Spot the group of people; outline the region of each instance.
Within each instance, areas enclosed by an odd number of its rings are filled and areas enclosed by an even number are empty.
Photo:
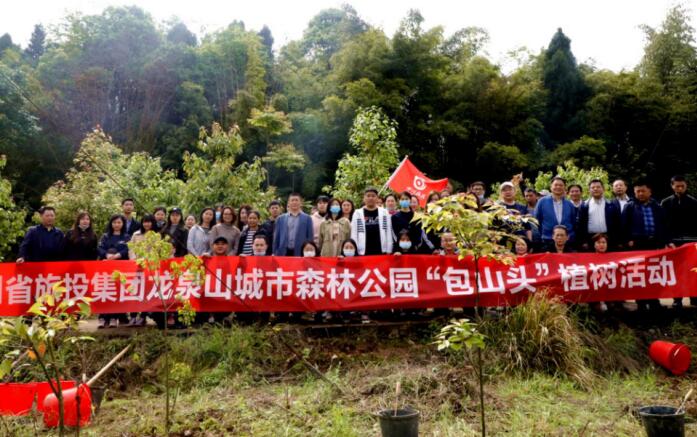
[[[64,233],[55,226],[55,209],[47,205],[39,210],[41,223],[29,229],[20,245],[17,263],[35,261],[136,259],[128,242],[142,240],[147,232],[157,232],[169,237],[172,244],[172,256],[264,256],[345,257],[393,254],[397,255],[428,254],[457,255],[455,236],[446,230],[438,235],[424,230],[419,222],[412,220],[420,205],[417,197],[407,192],[380,197],[377,188],[364,190],[362,207],[356,208],[352,201],[319,196],[310,215],[303,211],[303,197],[297,193],[289,194],[286,213],[277,199],[269,203],[264,221],[261,212],[246,204],[237,209],[226,205],[204,208],[197,216],[184,214],[181,209],[158,207],[136,220],[134,199],[122,200],[122,211],[110,217],[102,236],[97,235],[89,212],[79,212],[71,229]],[[530,187],[524,190],[525,205],[516,201],[518,187],[509,181],[500,185],[498,199],[486,198],[486,185],[482,182],[473,182],[469,188],[485,209],[487,203],[496,202],[517,214],[532,216],[538,223],[516,231],[515,253],[520,256],[539,251],[564,253],[574,251],[646,250],[670,247],[697,240],[697,223],[691,219],[697,212],[697,199],[687,194],[687,183],[683,177],[676,176],[670,181],[674,194],[659,203],[652,198],[651,184],[639,180],[633,184],[633,197],[629,196],[626,182],[618,179],[612,185],[613,199],[606,199],[603,181],[593,179],[587,187],[588,198],[583,200],[584,188],[577,185],[568,186],[562,177],[553,177],[549,192],[538,193]],[[123,324],[138,326],[146,322],[140,315],[111,314],[100,317],[100,327],[113,327]],[[428,203],[450,195],[450,189],[440,193],[430,193]],[[656,307],[659,301],[641,301],[640,308]],[[681,306],[682,300],[676,299],[674,306]]]
[[[530,188],[525,190],[525,205],[514,202],[514,184],[504,182],[500,188],[500,203],[508,208],[533,217],[537,220],[537,224],[530,227],[516,243],[516,254],[523,255],[536,251],[563,253],[574,252],[593,252],[653,250],[679,246],[689,242],[697,242],[697,223],[692,219],[697,213],[697,200],[687,193],[687,181],[683,176],[677,175],[670,179],[673,194],[659,202],[652,197],[652,186],[647,180],[639,180],[633,183],[633,197],[628,192],[627,183],[619,178],[612,183],[612,199],[606,199],[604,182],[596,179],[591,181],[585,189],[589,196],[583,199],[584,187],[574,184],[568,186],[562,177],[553,177],[548,193],[538,193]],[[640,310],[661,308],[660,302],[656,299],[637,301]],[[672,307],[682,307],[682,299],[675,298]],[[691,305],[697,305],[697,299],[691,298]]]

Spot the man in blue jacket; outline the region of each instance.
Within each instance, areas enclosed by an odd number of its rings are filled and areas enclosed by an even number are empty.
[[[560,225],[565,226],[568,232],[569,242],[575,241],[575,235],[574,231],[577,218],[577,211],[573,204],[565,198],[566,181],[558,175],[552,178],[550,190],[551,194],[539,200],[536,207],[534,216],[538,220],[542,242],[542,246],[546,250],[553,247],[554,243],[552,237],[554,227]]]
[[[665,211],[652,197],[651,185],[645,181],[637,181],[634,185],[635,198],[627,203],[622,214],[622,222],[625,235],[626,247],[630,250],[654,250],[675,246],[670,242]],[[636,300],[640,310],[651,309],[660,309],[661,305],[658,299]]]
[[[288,212],[280,216],[276,221],[273,238],[273,255],[278,256],[302,256],[302,246],[305,241],[313,241],[313,226],[311,217],[302,211],[302,196],[298,193],[293,193],[289,196],[288,203]]]
[[[18,263],[31,262],[57,261],[62,260],[64,235],[62,231],[54,226],[55,222],[55,208],[48,206],[44,206],[39,209],[39,213],[41,218],[41,224],[31,227],[27,232],[19,248],[19,256],[16,261]]]
[[[578,225],[576,231],[576,237],[580,250],[590,250],[593,246],[592,238],[596,234],[607,234],[611,247],[616,248],[621,244],[621,214],[618,203],[607,201],[604,196],[604,186],[602,181],[596,179],[589,182],[589,190],[591,197],[580,206],[579,210]]]

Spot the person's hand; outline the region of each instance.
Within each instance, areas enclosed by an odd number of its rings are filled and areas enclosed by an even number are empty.
[[[399,252],[395,252],[394,255],[395,256],[400,256],[403,254]]]
[[[668,243],[670,244],[666,245],[666,249],[667,248],[675,249],[676,247],[677,246],[673,243]]]
[[[634,241],[629,241],[627,244],[627,246],[631,248],[632,247],[634,247]]]
[[[442,253],[438,250],[434,250],[432,254],[435,255],[439,255]]]
[[[340,260],[343,260],[345,257],[343,255],[339,255],[336,257]]]
[[[116,260],[121,259],[121,254],[119,253],[115,253],[117,254],[114,254],[112,259]]]
[[[17,264],[21,264],[25,262],[24,258],[22,257],[18,258],[17,257],[16,262]]]

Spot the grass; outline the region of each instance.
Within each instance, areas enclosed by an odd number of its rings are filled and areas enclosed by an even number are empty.
[[[173,436],[379,436],[379,426],[373,413],[395,405],[394,388],[399,380],[402,388],[401,402],[421,410],[421,436],[479,436],[475,373],[461,357],[436,352],[431,342],[438,324],[430,327],[402,327],[343,329],[335,331],[282,331],[256,326],[203,329],[177,337],[173,342],[174,375],[180,387],[174,411]],[[670,323],[647,330],[637,330],[625,325],[599,324],[593,334],[571,316],[569,324],[559,319],[559,309],[545,309],[551,317],[540,317],[541,308],[521,308],[536,315],[527,317],[518,314],[514,324],[509,317],[489,322],[489,336],[502,329],[515,330],[518,344],[525,339],[522,360],[541,360],[526,370],[513,366],[509,339],[491,342],[484,355],[489,369],[486,390],[488,435],[521,436],[642,436],[642,426],[632,413],[636,407],[651,403],[677,404],[694,380],[694,372],[680,378],[670,377],[644,359],[646,342],[674,333],[694,345],[697,335],[691,324]],[[92,425],[83,431],[82,436],[129,437],[162,435],[163,405],[159,333],[146,331],[128,339],[101,337],[88,351],[64,357],[67,362],[77,362],[71,372],[92,372],[130,340],[134,350],[104,381],[111,391]],[[593,374],[588,384],[581,384],[567,369],[562,346],[546,349],[550,336],[566,336],[576,334],[583,340],[570,355]],[[35,436],[31,420],[22,418],[5,420],[5,435]],[[331,383],[317,377],[281,342],[281,336],[308,362],[317,367]],[[697,399],[688,402],[688,416],[697,416]],[[697,431],[695,424],[688,424],[688,433]],[[621,361],[634,364],[635,368],[618,365]],[[547,327],[544,336],[536,332],[543,332],[535,324]],[[557,355],[545,359],[541,351]],[[611,364],[601,364],[605,356]]]

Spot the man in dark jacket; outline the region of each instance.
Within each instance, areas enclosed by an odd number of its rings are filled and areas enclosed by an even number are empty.
[[[666,215],[671,242],[677,246],[690,242],[697,242],[697,199],[687,193],[687,182],[683,176],[678,175],[671,177],[671,187],[674,194],[664,199],[661,203]],[[682,298],[674,298],[673,307],[678,308],[682,307]],[[694,306],[697,305],[697,297],[690,297],[690,304]]]
[[[140,223],[136,218],[134,213],[135,207],[134,199],[128,198],[122,200],[122,211],[123,215],[126,220],[125,228],[124,233],[132,236],[136,231],[140,230]]]
[[[668,246],[675,247],[670,241],[665,212],[661,206],[651,196],[652,192],[650,184],[645,181],[639,181],[634,184],[635,199],[629,200],[622,214],[622,221],[625,234],[626,247],[630,250],[651,250],[662,249]],[[636,300],[640,310],[662,308],[658,299]]]
[[[19,248],[19,256],[16,261],[17,263],[30,262],[57,261],[62,260],[64,235],[62,231],[54,226],[55,222],[55,209],[49,206],[45,206],[39,209],[39,213],[41,218],[41,224],[31,227],[27,232]]]
[[[591,197],[580,206],[577,227],[577,239],[579,250],[590,250],[593,246],[592,239],[594,235],[599,233],[606,234],[610,243],[613,248],[617,248],[620,243],[621,231],[621,214],[618,203],[607,201],[604,196],[604,186],[602,181],[596,179],[589,182],[589,190]]]

